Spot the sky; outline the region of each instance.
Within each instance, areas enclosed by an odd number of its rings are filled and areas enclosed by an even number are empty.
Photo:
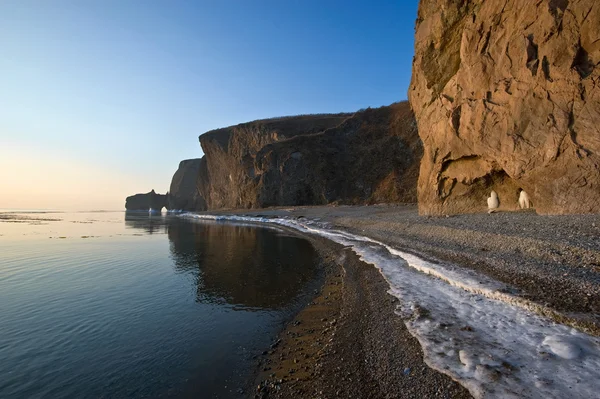
[[[208,130],[263,118],[310,113],[346,112],[389,104],[406,99],[411,72],[417,0],[214,0],[210,1],[144,0],[1,0],[0,9],[0,209],[123,210],[126,195],[149,191],[166,192],[180,160],[203,156],[197,137]]]

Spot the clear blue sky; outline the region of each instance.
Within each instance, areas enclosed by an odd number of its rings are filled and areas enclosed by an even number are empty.
[[[405,99],[410,79],[417,0],[373,1],[282,0],[146,1],[122,0],[2,0],[0,10],[0,208],[98,208],[123,209],[124,195],[154,190],[165,192],[180,160],[202,156],[197,136],[211,129],[267,117],[308,113],[352,111],[369,106],[380,106]]]

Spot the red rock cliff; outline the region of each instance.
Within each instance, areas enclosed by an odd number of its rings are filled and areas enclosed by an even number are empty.
[[[486,197],[493,188],[500,196],[500,209],[516,209],[519,187],[529,194],[538,213],[555,214],[600,212],[600,27],[600,2],[593,0],[421,0],[416,27],[415,54],[409,98],[418,122],[418,128],[424,147],[418,186],[419,210],[421,214],[465,213],[486,210]]]

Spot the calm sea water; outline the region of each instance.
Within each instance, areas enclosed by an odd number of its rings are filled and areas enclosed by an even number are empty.
[[[308,241],[279,230],[187,220],[176,216],[115,213],[4,213],[0,214],[0,398],[43,398],[240,397],[239,388],[245,389],[254,364],[253,358],[268,346],[282,324],[300,305],[304,294],[315,282],[316,253]]]

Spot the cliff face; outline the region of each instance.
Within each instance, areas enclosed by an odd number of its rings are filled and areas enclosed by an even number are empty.
[[[202,194],[206,200],[209,209],[232,208],[246,208],[261,207],[257,200],[257,178],[254,162],[257,152],[266,145],[280,140],[284,140],[298,135],[316,133],[332,127],[336,126],[349,116],[348,114],[339,114],[335,115],[311,115],[270,119],[251,122],[208,132],[200,136],[200,142],[207,161],[207,175],[205,181],[199,186]]]
[[[257,180],[257,203],[259,207],[281,205],[325,204],[336,202],[348,204],[358,204],[388,202],[416,202],[416,186],[419,162],[422,155],[422,148],[417,132],[414,117],[407,102],[358,112],[338,126],[316,134],[299,136],[267,145],[256,154],[255,165]]]
[[[206,169],[206,160],[204,157],[201,159],[193,159],[181,161],[177,170],[172,179],[168,196],[168,207],[172,210],[197,211],[202,211],[206,210],[206,202],[198,190],[198,182],[201,171]]]
[[[131,196],[127,197],[125,206],[126,210],[136,210],[147,211],[151,209],[158,211],[160,211],[163,207],[167,207],[167,195],[156,194],[153,189],[151,192],[143,194],[138,194]]]
[[[376,109],[370,109],[353,114],[315,115],[281,118],[251,122],[206,133],[199,138],[207,160],[205,172],[200,174],[198,187],[207,204],[208,209],[233,208],[257,208],[270,206],[327,204],[333,202],[353,204],[384,202],[415,202],[418,167],[422,149],[412,112],[406,102]]]
[[[419,210],[422,215],[484,211],[490,190],[496,190],[500,199],[500,209],[516,209],[519,187],[527,191],[538,213],[550,214],[600,212],[600,89],[600,4],[593,0],[507,0],[502,2],[477,0],[421,0],[416,28],[415,54],[409,99],[415,112],[424,149],[418,186]]]

